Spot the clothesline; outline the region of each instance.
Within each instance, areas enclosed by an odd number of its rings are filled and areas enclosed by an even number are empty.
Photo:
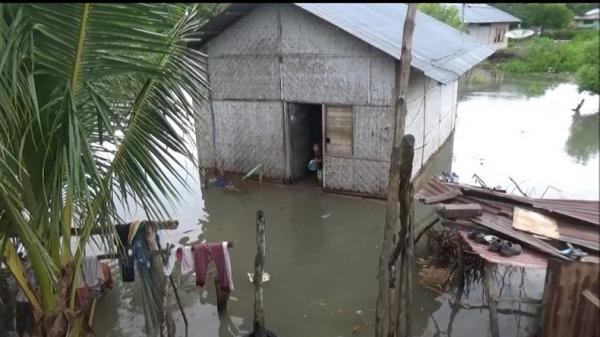
[[[118,253],[114,253],[110,254],[101,254],[96,257],[100,260],[118,259],[122,257],[122,255]],[[168,253],[168,249],[161,249],[163,250],[153,251],[148,251],[149,254],[157,254]],[[234,247],[234,243],[230,241],[227,242],[227,246],[228,248],[232,248]],[[173,249],[182,248],[186,246],[184,246],[179,247]],[[192,251],[194,250],[194,246],[191,247]]]

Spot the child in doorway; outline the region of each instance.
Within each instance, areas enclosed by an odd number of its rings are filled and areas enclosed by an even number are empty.
[[[321,183],[322,177],[322,157],[319,144],[314,142],[313,147],[313,160],[317,162],[318,163],[317,176],[319,183]]]

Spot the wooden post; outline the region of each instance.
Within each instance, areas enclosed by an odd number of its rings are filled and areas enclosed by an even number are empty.
[[[381,337],[388,336],[390,321],[392,315],[390,306],[389,265],[389,258],[392,251],[392,237],[398,220],[398,195],[400,175],[399,168],[400,162],[400,145],[404,130],[406,116],[407,112],[406,99],[412,55],[412,39],[414,28],[414,21],[417,3],[408,3],[407,8],[407,13],[404,25],[400,61],[396,62],[395,77],[396,96],[395,103],[395,124],[388,182],[388,192],[383,240],[379,262],[378,278],[379,282],[379,289],[376,308],[375,327],[375,337]]]
[[[461,301],[464,290],[464,257],[462,245],[462,239],[459,233],[456,231],[456,245],[458,261],[458,271],[457,269],[458,277],[457,292],[456,301],[459,302]]]
[[[491,264],[485,261],[484,266],[484,277],[486,296],[488,303],[489,309],[490,325],[492,337],[499,337],[499,330],[497,316],[497,306],[495,290],[493,283],[491,268],[492,268]]]
[[[265,220],[263,210],[258,210],[256,216],[256,233],[257,253],[255,258],[254,271],[255,300],[254,307],[254,325],[253,323],[254,330],[253,337],[267,337],[264,320],[263,295],[262,279],[265,256]]]
[[[411,337],[411,320],[410,309],[412,306],[412,267],[414,239],[414,233],[412,223],[412,207],[413,202],[411,178],[414,153],[415,138],[411,135],[407,135],[402,138],[399,193],[398,197],[400,208],[399,215],[400,229],[397,237],[398,241],[390,261],[390,268],[394,263],[395,265],[399,255],[399,265],[395,268],[401,273],[398,275],[399,281],[399,289],[396,290],[396,299],[395,303],[397,316],[395,321],[391,318],[388,336],[407,337]],[[391,277],[395,277],[394,273],[390,270]]]

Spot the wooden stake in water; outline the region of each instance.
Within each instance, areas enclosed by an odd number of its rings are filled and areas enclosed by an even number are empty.
[[[256,216],[256,233],[257,253],[255,258],[254,271],[255,300],[254,309],[254,337],[267,337],[264,321],[263,296],[263,290],[262,283],[263,271],[265,256],[265,220],[263,210],[258,210]]]

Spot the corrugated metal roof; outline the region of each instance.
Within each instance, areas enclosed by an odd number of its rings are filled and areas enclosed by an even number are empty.
[[[415,194],[415,198],[425,201],[429,198],[435,197],[456,190],[469,195],[477,195],[485,197],[492,197],[497,200],[502,200],[508,203],[512,206],[516,203],[527,206],[568,217],[576,220],[580,220],[595,225],[600,225],[600,202],[587,200],[559,199],[549,199],[529,198],[512,194],[498,192],[463,184],[454,184],[441,182],[436,179],[431,179],[422,189]]]
[[[512,15],[494,7],[486,4],[464,4],[464,23],[517,23],[522,21],[520,19]],[[454,7],[459,10],[461,21],[463,17],[462,9],[463,11],[463,4],[457,3],[450,3],[445,5]]]
[[[424,72],[425,75],[443,84],[447,84],[456,80],[463,74],[492,54],[494,50],[473,38],[439,21],[417,11],[412,49],[412,66]],[[348,4],[334,3],[297,3],[295,5],[330,23],[391,56],[396,59],[400,58],[404,20],[407,8],[406,4],[391,4],[352,3]],[[198,47],[210,40],[257,6],[257,4],[233,4],[201,28],[203,40]]]
[[[412,54],[412,66],[424,72],[426,76],[445,84],[455,81],[464,73],[485,59],[494,52],[491,48],[469,36],[437,20],[422,13],[417,12],[413,37]],[[408,5],[387,3],[380,4],[362,3],[343,4],[339,3],[298,3],[296,5],[345,31],[393,57],[399,60],[401,49],[404,20]]]

